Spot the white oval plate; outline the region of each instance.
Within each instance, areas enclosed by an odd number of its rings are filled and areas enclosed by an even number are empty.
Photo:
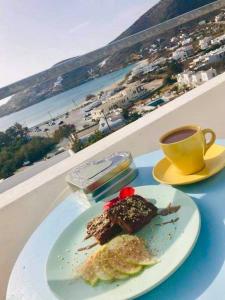
[[[157,217],[149,224],[136,234],[147,240],[152,251],[159,260],[159,263],[150,268],[146,268],[142,273],[125,280],[119,280],[112,282],[100,282],[95,287],[89,286],[86,282],[79,278],[75,278],[75,270],[92,252],[96,251],[97,247],[84,252],[77,252],[77,249],[92,243],[94,241],[88,240],[83,242],[86,231],[86,224],[94,217],[100,214],[102,211],[103,202],[94,205],[83,213],[70,224],[58,238],[49,256],[46,268],[47,280],[49,286],[58,299],[69,300],[79,299],[106,300],[119,300],[137,297],[156,287],[176,271],[179,266],[183,263],[190,253],[197,240],[200,229],[200,215],[197,207],[193,200],[185,194],[169,186],[144,186],[136,188],[136,193],[148,199],[152,199],[158,208],[166,208],[169,203],[176,205],[181,205],[180,210],[175,214],[164,217]],[[161,226],[156,225],[176,218],[180,218],[177,222]]]

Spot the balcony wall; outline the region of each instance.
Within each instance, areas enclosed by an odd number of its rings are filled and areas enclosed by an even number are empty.
[[[65,181],[65,175],[71,168],[82,162],[92,158],[100,158],[115,151],[129,150],[135,156],[149,152],[158,148],[158,137],[166,131],[175,127],[185,124],[198,124],[205,128],[208,127],[212,128],[216,131],[218,138],[225,138],[225,73],[171,102],[131,124],[114,133],[93,145],[34,176],[28,180],[1,194],[0,199],[0,243],[1,247],[0,266],[1,273],[0,290],[0,299],[4,299],[8,278],[14,263],[19,253],[29,237],[38,225],[69,191]]]

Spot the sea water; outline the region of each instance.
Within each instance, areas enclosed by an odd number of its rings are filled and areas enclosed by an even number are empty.
[[[6,116],[0,118],[0,131],[3,131],[17,122],[25,126],[32,127],[64,113],[73,109],[77,105],[83,102],[88,94],[94,94],[103,89],[124,78],[126,74],[128,74],[135,65],[129,65],[129,66],[101,77],[95,79],[76,87],[38,103],[19,111]]]

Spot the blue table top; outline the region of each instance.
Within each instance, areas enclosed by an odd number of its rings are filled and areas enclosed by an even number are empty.
[[[166,281],[150,292],[137,299],[144,300],[150,299],[153,300],[190,300],[199,299],[203,300],[220,299],[225,299],[225,188],[225,169],[218,174],[204,181],[192,185],[176,187],[180,190],[190,195],[198,206],[201,214],[202,222],[202,226],[199,238],[195,247],[190,256],[180,268]],[[73,193],[64,200],[45,220],[37,229],[33,234],[20,254],[14,267],[9,281],[7,295],[7,300],[51,300],[56,299],[48,287],[46,280],[45,269],[48,255],[56,239],[60,234],[74,219],[76,213],[77,216],[87,208],[77,201],[76,193]],[[156,151],[151,153],[137,157],[135,163],[139,170],[139,174],[132,184],[134,186],[153,185],[159,185],[151,176],[152,168],[163,156],[162,151]],[[225,140],[220,140],[216,142],[225,145]]]

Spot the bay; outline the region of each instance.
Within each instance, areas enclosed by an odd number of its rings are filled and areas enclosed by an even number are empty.
[[[38,103],[19,111],[6,116],[0,118],[0,131],[3,131],[17,122],[24,126],[32,127],[43,122],[45,122],[52,118],[56,117],[71,110],[84,101],[84,100],[88,94],[94,94],[111,85],[116,82],[121,80],[130,72],[134,65],[131,65],[119,70],[95,79],[57,95]]]

